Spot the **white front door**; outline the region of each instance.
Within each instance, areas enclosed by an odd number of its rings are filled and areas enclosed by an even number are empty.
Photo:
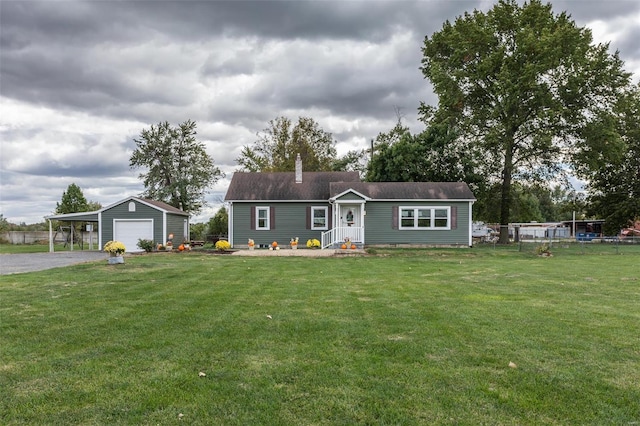
[[[352,242],[361,242],[361,234],[360,229],[362,221],[361,214],[361,204],[340,204],[340,210],[339,225],[342,229],[345,237],[349,237]]]

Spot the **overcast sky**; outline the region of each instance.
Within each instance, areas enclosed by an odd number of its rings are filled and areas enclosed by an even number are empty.
[[[0,1],[0,212],[11,222],[37,223],[53,211],[70,183],[79,185],[87,199],[107,205],[144,191],[136,170],[129,170],[129,159],[141,130],[164,120],[176,125],[190,118],[198,123],[198,136],[215,162],[227,174],[206,197],[211,206],[191,221],[207,221],[220,206],[242,146],[251,145],[270,120],[283,115],[295,120],[300,116],[312,117],[337,140],[338,154],[365,147],[372,137],[395,126],[397,108],[414,133],[422,129],[416,112],[420,102],[437,103],[430,86],[419,71],[423,39],[441,29],[443,23],[473,9],[489,10],[495,2],[475,0],[387,1],[119,1]],[[627,71],[633,72],[635,82],[640,74],[640,0],[567,0],[553,2],[555,13],[567,11],[579,25],[591,28],[597,42],[610,42],[612,50],[619,50]]]

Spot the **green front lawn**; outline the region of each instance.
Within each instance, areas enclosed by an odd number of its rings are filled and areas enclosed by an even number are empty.
[[[571,254],[544,259],[524,252],[477,249],[378,251],[379,256],[339,258],[241,257],[191,253],[130,256],[122,266],[99,262],[41,272],[0,277],[0,424],[77,424],[326,425],[383,424],[530,425],[549,424],[630,425],[640,421],[640,284],[637,255],[591,255]]]
[[[49,243],[41,243],[39,244],[0,244],[0,254],[8,254],[31,253],[44,253],[49,252]],[[57,252],[69,251],[71,246],[63,246],[65,245],[56,243],[54,246],[54,251]],[[80,247],[78,244],[74,244],[74,251],[89,250],[89,244],[85,244],[84,247]],[[96,251],[100,250],[100,247],[94,241],[93,250]]]

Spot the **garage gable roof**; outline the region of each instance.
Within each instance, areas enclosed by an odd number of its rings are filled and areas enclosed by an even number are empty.
[[[149,199],[141,198],[134,198],[143,203],[145,203],[151,206],[168,213],[172,213],[180,215],[189,216],[189,214],[180,209],[163,202]]]
[[[130,201],[136,201],[163,212],[185,216],[189,216],[189,214],[164,202],[131,196],[110,205],[99,210],[91,212],[82,212],[45,216],[45,219],[54,220],[88,222],[98,222],[99,214],[114,207]]]

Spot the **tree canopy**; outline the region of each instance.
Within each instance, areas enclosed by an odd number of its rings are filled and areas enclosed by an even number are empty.
[[[176,127],[171,126],[168,122],[161,122],[141,131],[140,139],[134,139],[136,147],[130,158],[130,168],[143,168],[147,171],[139,175],[143,182],[146,189],[143,196],[164,202],[190,213],[198,213],[206,203],[204,198],[208,188],[217,182],[223,175],[219,168],[215,166],[213,158],[207,154],[204,144],[196,140],[196,122],[188,120]]]
[[[285,117],[277,117],[276,119],[269,121],[269,126],[258,134],[258,139],[252,147],[247,146],[243,147],[241,154],[237,161],[243,171],[260,172],[295,171],[295,160],[298,153],[300,154],[304,171],[332,171],[337,154],[332,134],[321,129],[318,123],[311,118],[305,117],[299,117],[298,122],[294,125],[290,119]]]
[[[223,205],[209,221],[207,225],[208,229],[208,234],[217,236],[228,235],[228,211]]]
[[[415,181],[441,181],[445,182],[464,181],[476,189],[483,182],[475,174],[475,160],[455,142],[457,136],[454,129],[442,124],[432,124],[424,131],[415,135],[411,134],[408,127],[403,126],[400,120],[389,133],[379,133],[374,146],[374,154],[368,168],[367,181]]]
[[[635,86],[625,94],[616,109],[603,112],[597,120],[585,129],[585,138],[587,142],[577,155],[579,173],[588,180],[589,198],[589,213],[605,219],[605,232],[609,235],[616,235],[621,228],[627,227],[640,218],[640,121],[640,86]]]
[[[618,100],[621,90],[629,85],[629,74],[624,72],[617,52],[610,55],[607,44],[593,44],[590,30],[578,27],[565,12],[555,16],[550,4],[544,5],[538,0],[532,0],[521,5],[515,0],[500,0],[490,11],[467,13],[457,18],[454,23],[446,22],[441,30],[424,39],[422,73],[432,83],[439,100],[437,108],[422,104],[421,109],[425,122],[448,123],[456,128],[458,135],[457,143],[466,147],[479,162],[477,172],[487,177],[488,184],[500,183],[500,224],[505,225],[509,223],[513,197],[512,182],[538,182],[557,176],[585,140],[584,130],[603,111],[611,110]],[[500,242],[508,242],[507,227],[501,227]]]
[[[60,203],[56,203],[56,214],[64,214],[81,212],[90,211],[90,204],[86,199],[80,187],[74,183],[71,183],[67,188],[67,190],[63,192]]]

